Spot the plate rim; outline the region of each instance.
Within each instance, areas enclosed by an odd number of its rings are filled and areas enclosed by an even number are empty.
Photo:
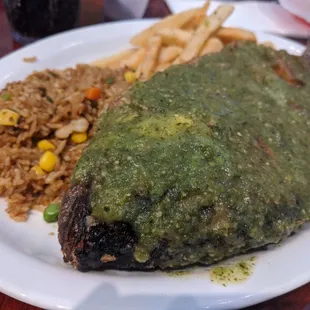
[[[83,32],[88,31],[99,29],[103,27],[112,27],[116,25],[136,24],[141,23],[141,24],[150,25],[160,20],[159,18],[150,18],[146,19],[141,19],[118,21],[114,21],[106,23],[100,23],[98,24],[85,26],[69,30],[59,33],[48,36],[30,44],[22,47],[7,54],[0,58],[0,63],[5,62],[23,53],[28,50],[36,47],[51,41],[58,40],[69,35],[76,34]],[[284,37],[276,34],[272,34],[267,32],[261,31],[253,31],[257,34],[265,34],[269,36],[274,37],[281,40],[297,46],[301,49],[305,49],[305,46],[300,43],[293,40],[294,39]]]

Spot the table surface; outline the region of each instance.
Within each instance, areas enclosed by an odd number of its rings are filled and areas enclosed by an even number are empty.
[[[287,294],[261,304],[246,309],[248,310],[310,310],[310,283]],[[102,21],[103,1],[101,0],[82,0],[81,15],[81,24],[84,25],[98,23]],[[2,1],[0,0],[0,58],[15,49],[20,48],[17,44],[13,42],[10,32],[9,26],[6,18]],[[0,293],[0,310],[40,310],[39,308],[25,304]],[[150,2],[144,17],[162,17],[169,14],[169,10],[163,0],[150,0]]]

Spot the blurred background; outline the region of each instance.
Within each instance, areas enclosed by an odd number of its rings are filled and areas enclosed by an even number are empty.
[[[164,17],[171,13],[176,13],[194,6],[199,6],[203,0],[4,0],[0,1],[0,57],[21,46],[52,34],[78,27],[118,20],[155,17]],[[239,16],[248,16],[246,23],[248,29],[265,31],[295,39],[302,43],[306,44],[306,39],[310,38],[310,0],[259,0],[253,1],[239,0],[231,1],[223,0],[221,1],[212,1],[212,3],[225,2],[233,2],[236,8],[234,16],[231,20],[234,26],[241,26],[237,23],[245,22],[243,17],[241,21]]]
[[[23,44],[29,43],[39,38],[78,26],[85,26],[119,19],[149,17],[162,17],[168,15],[170,12],[164,0],[123,0],[119,3],[118,0],[5,0],[0,2],[0,57],[4,55]],[[132,13],[137,11],[137,15]],[[129,11],[128,6],[131,8]]]

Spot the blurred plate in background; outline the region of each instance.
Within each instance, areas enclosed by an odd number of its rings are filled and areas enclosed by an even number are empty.
[[[309,23],[310,23],[310,0],[279,0],[280,5],[291,13],[303,19]]]

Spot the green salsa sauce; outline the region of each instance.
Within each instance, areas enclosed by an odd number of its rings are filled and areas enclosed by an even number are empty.
[[[210,278],[212,282],[225,286],[241,283],[245,281],[253,274],[253,270],[255,266],[255,257],[251,257],[250,259],[244,260],[234,263],[223,265],[213,267],[210,271]]]
[[[173,253],[172,258],[166,259],[161,267],[181,266],[199,262],[208,264],[261,245],[278,242],[309,219],[310,195],[309,189],[310,173],[310,128],[309,113],[310,75],[305,70],[300,59],[253,44],[246,44],[238,49],[225,48],[223,52],[202,58],[194,64],[174,66],[165,72],[157,74],[148,82],[135,84],[124,98],[125,104],[109,111],[100,118],[97,132],[78,163],[73,178],[73,183],[91,184],[91,199],[92,215],[98,220],[104,222],[123,221],[131,224],[139,240],[133,255],[138,262],[145,262],[161,240],[168,240],[168,253]],[[280,57],[288,63],[297,76],[305,84],[302,88],[293,87],[276,75],[271,65]]]

